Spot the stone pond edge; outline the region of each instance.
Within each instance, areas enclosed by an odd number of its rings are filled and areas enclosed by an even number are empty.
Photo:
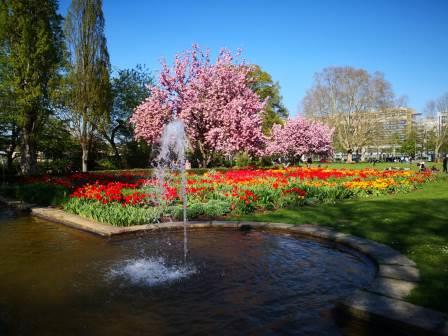
[[[189,229],[212,228],[263,229],[289,231],[301,235],[324,240],[353,249],[369,257],[377,266],[376,277],[368,287],[358,289],[349,297],[342,299],[337,305],[338,311],[364,321],[377,321],[392,326],[398,326],[413,333],[420,334],[443,335],[448,336],[448,324],[445,314],[403,301],[406,296],[416,287],[420,277],[416,264],[411,260],[390,247],[376,242],[348,234],[340,233],[330,229],[310,224],[298,225],[279,223],[236,221],[211,221],[189,221]],[[116,227],[104,224],[65,212],[59,209],[47,207],[30,207],[31,215],[62,224],[107,238],[132,234],[139,234],[164,230],[170,230],[183,229],[183,222],[178,222],[140,225],[125,227]]]

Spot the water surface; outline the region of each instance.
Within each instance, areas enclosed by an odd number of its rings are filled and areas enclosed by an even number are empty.
[[[245,232],[231,230],[193,231],[189,233],[189,256],[187,264],[183,264],[183,236],[181,232],[167,232],[130,239],[107,240],[57,224],[31,217],[15,217],[11,212],[3,211],[0,220],[0,334],[11,335],[281,335],[339,335],[340,331],[334,324],[330,312],[335,300],[350,294],[355,288],[369,283],[374,275],[374,266],[364,257],[333,248],[323,243],[286,234],[255,231]]]

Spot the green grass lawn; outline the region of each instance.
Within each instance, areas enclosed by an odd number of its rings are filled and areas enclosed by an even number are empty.
[[[388,245],[400,251],[416,262],[421,274],[421,282],[407,299],[411,302],[448,313],[448,177],[442,177],[426,184],[421,189],[405,194],[398,194],[372,198],[342,201],[335,204],[322,204],[315,206],[306,206],[296,209],[284,209],[271,212],[249,215],[237,218],[243,220],[292,223],[293,224],[316,224],[333,228],[339,231],[374,240]]]
[[[398,163],[382,162],[374,164],[372,163],[354,163],[350,164],[344,163],[324,163],[319,166],[323,167],[334,168],[341,169],[339,168],[352,169],[359,169],[372,168],[382,170],[392,167],[393,168],[401,168],[405,169],[408,168],[412,170],[419,170],[417,163],[420,161],[416,161],[411,164],[407,163]],[[434,166],[441,171],[442,169],[442,163],[429,162],[425,162],[425,166],[430,169]],[[316,167],[320,164],[314,162],[312,166]]]

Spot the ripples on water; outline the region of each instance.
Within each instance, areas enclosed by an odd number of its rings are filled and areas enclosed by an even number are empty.
[[[355,288],[369,284],[376,270],[366,258],[311,240],[306,240],[290,235],[254,231],[246,233],[232,230],[210,231],[190,231],[188,265],[183,265],[183,236],[181,232],[167,232],[130,239],[106,240],[78,231],[31,217],[17,217],[3,214],[0,224],[0,335],[250,335],[340,335],[329,313],[336,299],[350,294]]]
[[[165,259],[161,257],[156,258],[141,258],[128,260],[112,268],[108,275],[109,278],[123,280],[132,285],[136,285],[153,286],[175,282],[187,277],[196,272],[194,266],[186,264],[176,265],[167,265]]]

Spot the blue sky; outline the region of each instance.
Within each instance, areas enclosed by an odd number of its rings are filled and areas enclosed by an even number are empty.
[[[191,0],[103,0],[108,46],[113,68],[124,68],[144,64],[156,73],[161,58],[172,59],[176,53],[189,48],[195,43],[214,52],[223,47],[233,49],[242,48],[244,57],[249,62],[258,64],[280,83],[284,102],[292,115],[296,114],[301,101],[313,81],[313,74],[326,67],[347,65],[364,68],[370,71],[382,71],[398,96],[406,95],[410,106],[422,112],[427,101],[448,91],[448,0],[432,1],[397,0],[385,1],[358,1],[254,0],[199,1]],[[65,15],[71,0],[60,0],[60,12]]]

